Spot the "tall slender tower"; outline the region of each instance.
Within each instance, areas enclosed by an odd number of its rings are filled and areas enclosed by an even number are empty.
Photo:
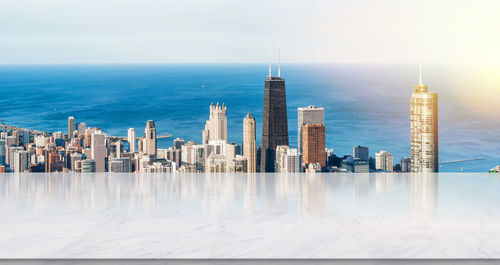
[[[437,93],[428,92],[428,86],[422,83],[422,71],[420,66],[420,73],[419,84],[415,85],[411,98],[410,120],[411,148],[411,172],[438,172],[438,97]]]
[[[68,141],[70,141],[73,137],[75,129],[75,120],[73,116],[69,116],[71,117],[68,117]]]
[[[145,144],[144,142],[145,153],[148,155],[156,156],[157,148],[156,131],[155,124],[153,120],[148,120],[146,125],[145,132]]]
[[[129,128],[128,131],[128,138],[127,138],[129,145],[129,152],[131,153],[135,153],[136,149],[136,132],[134,128]]]
[[[222,140],[227,141],[227,126],[226,107],[223,102],[222,107],[218,102],[216,106],[212,103],[210,106],[210,113],[209,120],[206,121],[205,128],[202,133],[203,144],[207,144],[211,140]]]
[[[286,99],[285,80],[280,77],[280,67],[278,67],[278,76],[272,76],[270,64],[269,62],[269,76],[265,81],[264,102],[262,136],[261,164],[260,171],[263,172],[275,172],[276,147],[280,145],[289,145],[288,132]]]
[[[247,160],[247,172],[256,172],[256,122],[254,117],[249,113],[248,113],[243,122],[243,155]]]
[[[105,172],[105,160],[107,152],[106,145],[105,134],[103,134],[103,133],[99,131],[97,132],[92,133],[91,138],[91,157],[95,162],[95,172]]]

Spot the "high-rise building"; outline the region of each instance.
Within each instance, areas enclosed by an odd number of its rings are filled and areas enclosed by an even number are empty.
[[[18,142],[16,137],[14,136],[7,136],[5,139],[6,143],[5,143],[7,147],[14,146],[18,146]]]
[[[282,159],[283,165],[281,172],[290,173],[301,172],[301,156],[298,152],[298,150],[294,148],[290,148],[292,149],[288,149],[286,154],[284,155]]]
[[[302,147],[303,151],[303,162],[306,166],[310,164],[319,163],[322,168],[326,167],[325,141],[325,126],[321,124],[307,124],[302,126],[302,139],[303,143]]]
[[[105,134],[104,134],[99,131],[92,134],[91,139],[91,159],[94,160],[95,164],[95,172],[105,172],[105,160],[107,152],[105,141]],[[82,171],[83,169],[84,163],[83,165],[82,163]]]
[[[14,156],[13,163],[12,163],[14,172],[18,173],[22,173],[28,171],[30,163],[29,162],[29,155],[28,151],[20,150],[22,151],[16,151],[14,154]]]
[[[1,139],[0,140],[0,166],[4,166],[6,163],[6,145],[5,140]]]
[[[375,154],[376,165],[376,169],[388,172],[392,172],[393,170],[393,155],[384,150],[381,151]]]
[[[419,84],[415,86],[411,97],[410,112],[410,124],[411,146],[411,172],[438,172],[439,165],[438,164],[438,97],[437,93],[432,93],[428,91],[428,86],[422,83],[422,72],[420,67],[420,77]]]
[[[144,138],[140,138],[137,143],[138,151],[141,155],[144,155],[145,153],[145,149],[144,144],[145,146],[145,140]]]
[[[26,145],[30,143],[30,131],[28,130],[23,130],[20,135],[20,138],[22,142],[22,145]]]
[[[276,159],[275,166],[276,172],[286,173],[295,172],[301,172],[301,166],[302,162],[301,160],[301,156],[298,152],[298,150],[294,148],[290,148],[284,145],[276,146]]]
[[[282,172],[282,171],[284,167],[284,161],[283,161],[285,154],[286,156],[287,151],[289,148],[289,146],[285,145],[281,145],[276,147],[276,153],[275,158],[276,156],[275,163],[275,172]]]
[[[401,171],[404,172],[411,172],[411,158],[405,157],[401,159]]]
[[[20,145],[19,144],[20,134],[19,136],[19,131],[15,130],[13,132],[12,130],[12,135],[14,138],[15,147],[16,146]]]
[[[317,107],[313,106],[308,106],[306,107],[298,108],[298,151],[303,154],[302,145],[302,129],[304,125],[309,124],[324,124],[324,108]]]
[[[269,74],[265,82],[263,118],[262,129],[262,145],[260,171],[263,172],[275,172],[276,147],[280,145],[289,145],[287,115],[286,95],[285,86],[285,80],[280,77],[280,69],[278,65],[278,76],[272,76],[271,72],[271,68],[269,65]]]
[[[153,120],[148,120],[146,125],[145,132],[145,144],[144,142],[145,153],[148,155],[154,156],[156,155],[157,147],[157,141],[156,137],[157,137],[156,131],[155,124]]]
[[[131,153],[135,153],[136,149],[136,132],[134,128],[129,128],[128,131],[128,136],[127,138],[129,146],[129,152]]]
[[[24,151],[24,148],[19,146],[7,146],[6,149],[6,165],[9,165],[11,169],[14,167],[14,157],[15,153],[20,151]]]
[[[120,158],[122,157],[123,149],[123,142],[120,140],[119,140],[114,143],[114,150],[115,152],[114,157],[116,158]]]
[[[240,147],[233,142],[231,143],[223,143],[223,154],[225,155],[228,162],[228,164],[238,155],[240,148]]]
[[[173,147],[171,147],[165,150],[165,159],[176,163],[176,165],[180,165],[181,163],[181,149],[177,149]]]
[[[243,155],[247,160],[247,168],[248,172],[256,172],[256,122],[254,117],[249,113],[248,113],[243,122]]]
[[[77,126],[78,135],[84,136],[83,135],[85,134],[86,128],[86,123],[84,122],[80,122],[82,123],[78,123]]]
[[[68,117],[68,139],[69,141],[72,137],[73,138],[74,133],[75,129],[75,120],[73,116],[69,116],[71,117]]]
[[[182,145],[181,152],[181,166],[184,165],[194,165],[194,160],[193,147],[197,145],[197,143],[192,141],[188,141],[185,145]]]
[[[218,102],[216,106],[212,103],[210,106],[210,115],[208,120],[206,121],[205,128],[202,133],[203,144],[208,144],[212,140],[222,140],[227,141],[227,126],[226,107],[223,102],[221,107]]]
[[[179,149],[180,150],[182,146],[183,144],[184,146],[184,139],[178,138],[176,138],[175,140],[174,138],[173,145],[175,149]]]
[[[197,171],[199,172],[203,172],[205,169],[205,163],[206,157],[207,159],[205,145],[194,145],[192,155],[193,153],[193,157],[192,159]]]
[[[359,159],[367,161],[369,160],[369,151],[368,147],[360,146],[358,145],[357,147],[353,147],[353,155],[354,159]]]

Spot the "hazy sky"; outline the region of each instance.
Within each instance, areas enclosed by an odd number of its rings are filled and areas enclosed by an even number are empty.
[[[267,60],[269,48],[281,47],[282,62],[324,62],[451,63],[500,64],[500,58],[500,0],[464,0],[313,0],[286,1],[253,0],[239,1],[231,0],[88,0],[0,0],[0,63],[107,63],[130,62],[158,63],[191,62],[263,62]]]

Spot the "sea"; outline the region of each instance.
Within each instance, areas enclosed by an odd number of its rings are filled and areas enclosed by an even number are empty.
[[[109,135],[126,136],[128,128],[135,128],[138,136],[142,136],[147,120],[155,120],[158,135],[169,135],[173,137],[159,140],[158,148],[166,148],[172,145],[173,139],[178,138],[200,142],[205,122],[208,118],[210,103],[223,103],[227,106],[228,128],[228,141],[242,145],[242,135],[243,119],[249,111],[257,120],[257,142],[260,143],[264,95],[264,84],[268,71],[267,64],[102,64],[94,65],[0,65],[0,123],[26,128],[54,132],[67,130],[67,117],[74,116],[77,122],[84,122],[89,126],[97,126]],[[291,146],[297,146],[297,108],[312,105],[325,108],[326,144],[338,156],[351,154],[354,146],[360,145],[369,147],[370,155],[375,157],[375,152],[385,150],[393,154],[396,164],[403,157],[410,157],[410,99],[413,88],[419,79],[418,65],[394,64],[285,64],[281,64],[281,75],[286,81],[289,138]],[[460,76],[437,65],[425,67],[424,80],[430,90],[439,93],[439,158],[441,163],[472,159],[480,160],[442,164],[440,172],[485,172],[500,163],[500,101],[471,104],[469,99],[474,98],[478,90],[468,85],[460,85]],[[274,75],[278,71],[273,64]]]

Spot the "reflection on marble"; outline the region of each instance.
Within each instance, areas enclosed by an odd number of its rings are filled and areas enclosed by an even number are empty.
[[[494,174],[380,174],[173,174],[0,174],[0,258],[217,258],[286,258],[381,258],[500,258],[500,179]]]

